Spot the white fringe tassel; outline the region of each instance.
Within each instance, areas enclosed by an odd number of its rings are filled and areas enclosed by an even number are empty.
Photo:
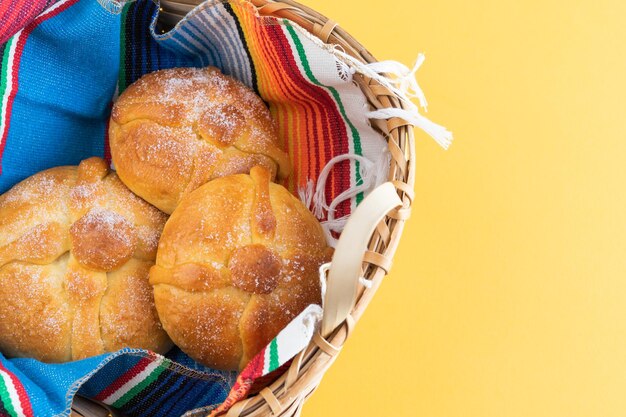
[[[313,207],[312,202],[313,204],[314,186],[314,182],[309,178],[305,187],[300,187],[298,190],[298,194],[300,199],[309,210],[313,212]]]
[[[390,162],[390,156],[389,152],[384,152],[376,162],[356,154],[347,154],[339,155],[331,159],[321,171],[314,190],[312,181],[308,181],[305,187],[299,189],[298,194],[303,202],[313,213],[319,219],[323,218],[326,212],[327,220],[321,222],[329,244],[334,247],[337,240],[332,236],[332,232],[341,232],[345,226],[349,216],[335,218],[335,211],[340,204],[355,197],[360,193],[367,193],[386,180]],[[359,174],[362,181],[354,187],[345,190],[335,197],[330,204],[326,201],[326,183],[331,172],[336,164],[347,160],[359,162]]]
[[[387,119],[391,117],[399,117],[421,129],[429,135],[441,146],[446,150],[450,145],[454,136],[447,129],[431,121],[419,113],[418,107],[413,103],[412,98],[417,98],[422,108],[426,111],[428,104],[424,94],[416,80],[415,74],[425,60],[424,54],[419,54],[412,70],[397,61],[384,61],[365,64],[336,47],[326,47],[339,60],[344,62],[355,72],[362,74],[375,80],[394,94],[397,98],[403,102],[405,109],[391,108],[381,109],[367,113],[367,117],[375,119]]]
[[[452,133],[447,130],[446,128],[431,121],[416,111],[396,108],[385,108],[374,111],[368,112],[367,117],[374,119],[388,119],[392,117],[397,117],[403,119],[417,127],[421,128],[425,132],[431,136],[443,149],[448,149],[453,139]]]
[[[452,133],[442,126],[431,121],[420,113],[418,107],[411,99],[417,99],[421,108],[427,113],[428,102],[416,79],[416,73],[425,60],[424,54],[419,53],[412,70],[397,61],[383,61],[366,64],[346,53],[342,46],[324,44],[321,40],[302,28],[298,31],[320,47],[333,54],[337,62],[337,70],[340,77],[347,81],[353,74],[358,73],[375,80],[395,95],[402,103],[402,108],[385,108],[367,112],[366,117],[373,119],[381,119],[400,118],[421,129],[433,138],[443,149],[448,149],[453,139]],[[361,156],[353,154],[339,155],[330,160],[323,169],[314,188],[312,181],[308,181],[305,187],[299,190],[300,197],[318,218],[324,218],[325,210],[327,220],[321,223],[331,246],[336,246],[336,239],[332,236],[332,232],[341,232],[348,219],[347,215],[336,219],[334,213],[338,205],[362,192],[366,193],[386,180],[390,162],[390,155],[388,151],[375,162]],[[335,164],[346,160],[359,161],[362,182],[354,187],[342,192],[328,205],[325,195],[325,187],[329,174]],[[366,286],[371,283],[361,282]]]
[[[409,98],[417,98],[422,108],[427,112],[427,108],[428,104],[424,94],[417,82],[416,73],[426,59],[423,53],[419,53],[413,68],[411,70],[403,64],[396,61],[382,61],[368,64],[367,67],[379,74],[385,74],[392,77],[400,91],[404,93]]]

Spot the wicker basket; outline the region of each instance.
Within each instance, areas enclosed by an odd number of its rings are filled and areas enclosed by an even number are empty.
[[[412,126],[400,117],[385,120],[371,120],[372,126],[387,137],[391,158],[388,182],[371,193],[360,206],[376,206],[376,199],[380,203],[377,209],[380,215],[364,213],[360,216],[372,225],[360,224],[352,227],[361,231],[363,251],[354,252],[355,242],[350,243],[352,255],[358,265],[355,280],[361,275],[372,283],[366,287],[359,285],[354,302],[344,302],[342,307],[346,312],[335,312],[334,320],[327,320],[328,298],[331,288],[330,276],[322,332],[316,334],[308,347],[297,355],[286,372],[259,393],[233,405],[226,416],[299,416],[305,401],[315,391],[327,369],[331,366],[351,332],[377,290],[384,276],[388,273],[406,220],[409,216],[414,193],[414,139]],[[376,62],[375,58],[357,41],[333,21],[313,10],[290,0],[250,0],[257,8],[261,15],[285,18],[295,22],[326,43],[340,45],[346,53],[365,63]],[[356,73],[354,79],[367,98],[372,109],[404,108],[403,104],[394,94],[374,80]],[[161,0],[160,23],[167,27],[172,27],[202,0]],[[87,411],[84,404],[75,403],[75,416],[106,416],[108,412],[103,414]],[[343,256],[344,251],[338,246],[335,255]],[[344,271],[330,271],[341,276]],[[333,293],[339,299],[343,294]],[[347,226],[342,237],[349,232]]]

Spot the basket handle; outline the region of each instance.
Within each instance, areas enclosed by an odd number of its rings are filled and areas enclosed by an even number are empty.
[[[336,246],[328,272],[324,302],[324,311],[321,335],[326,337],[347,318],[355,305],[359,280],[361,276],[363,259],[370,239],[376,227],[391,210],[402,206],[402,202],[399,197],[394,186],[391,182],[386,182],[373,190],[359,205],[351,215]]]

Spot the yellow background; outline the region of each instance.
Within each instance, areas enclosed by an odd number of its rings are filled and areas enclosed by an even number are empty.
[[[625,1],[451,0],[423,1],[303,0],[307,4],[340,23],[380,59],[396,59],[411,65],[419,50],[428,58],[417,76],[430,102],[429,117],[453,130],[456,141],[447,153],[421,133],[417,132],[417,198],[391,272],[338,359],[304,409],[303,416],[530,417],[626,417],[626,29]]]

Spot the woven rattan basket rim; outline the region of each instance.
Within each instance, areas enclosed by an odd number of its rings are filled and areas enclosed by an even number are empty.
[[[346,321],[325,340],[337,349],[320,349],[320,340],[313,340],[306,349],[298,354],[287,371],[259,393],[233,405],[226,416],[299,416],[305,401],[317,388],[326,370],[331,366],[354,326],[370,302],[390,267],[406,220],[409,216],[414,193],[415,173],[415,152],[413,127],[399,117],[385,120],[370,120],[372,126],[387,138],[391,159],[388,180],[393,183],[403,203],[403,207],[391,213],[377,228],[368,245],[368,250],[364,255],[364,277],[372,282],[371,288],[362,288],[353,311]],[[338,45],[347,53],[365,63],[377,62],[374,56],[354,38],[334,22],[312,9],[291,0],[247,0],[258,8],[260,15],[269,15],[292,20],[326,43]],[[354,79],[366,97],[373,110],[392,107],[403,108],[403,104],[390,92],[374,80],[356,74]],[[200,4],[203,0],[161,0],[161,22],[166,27],[171,27],[196,5]]]

